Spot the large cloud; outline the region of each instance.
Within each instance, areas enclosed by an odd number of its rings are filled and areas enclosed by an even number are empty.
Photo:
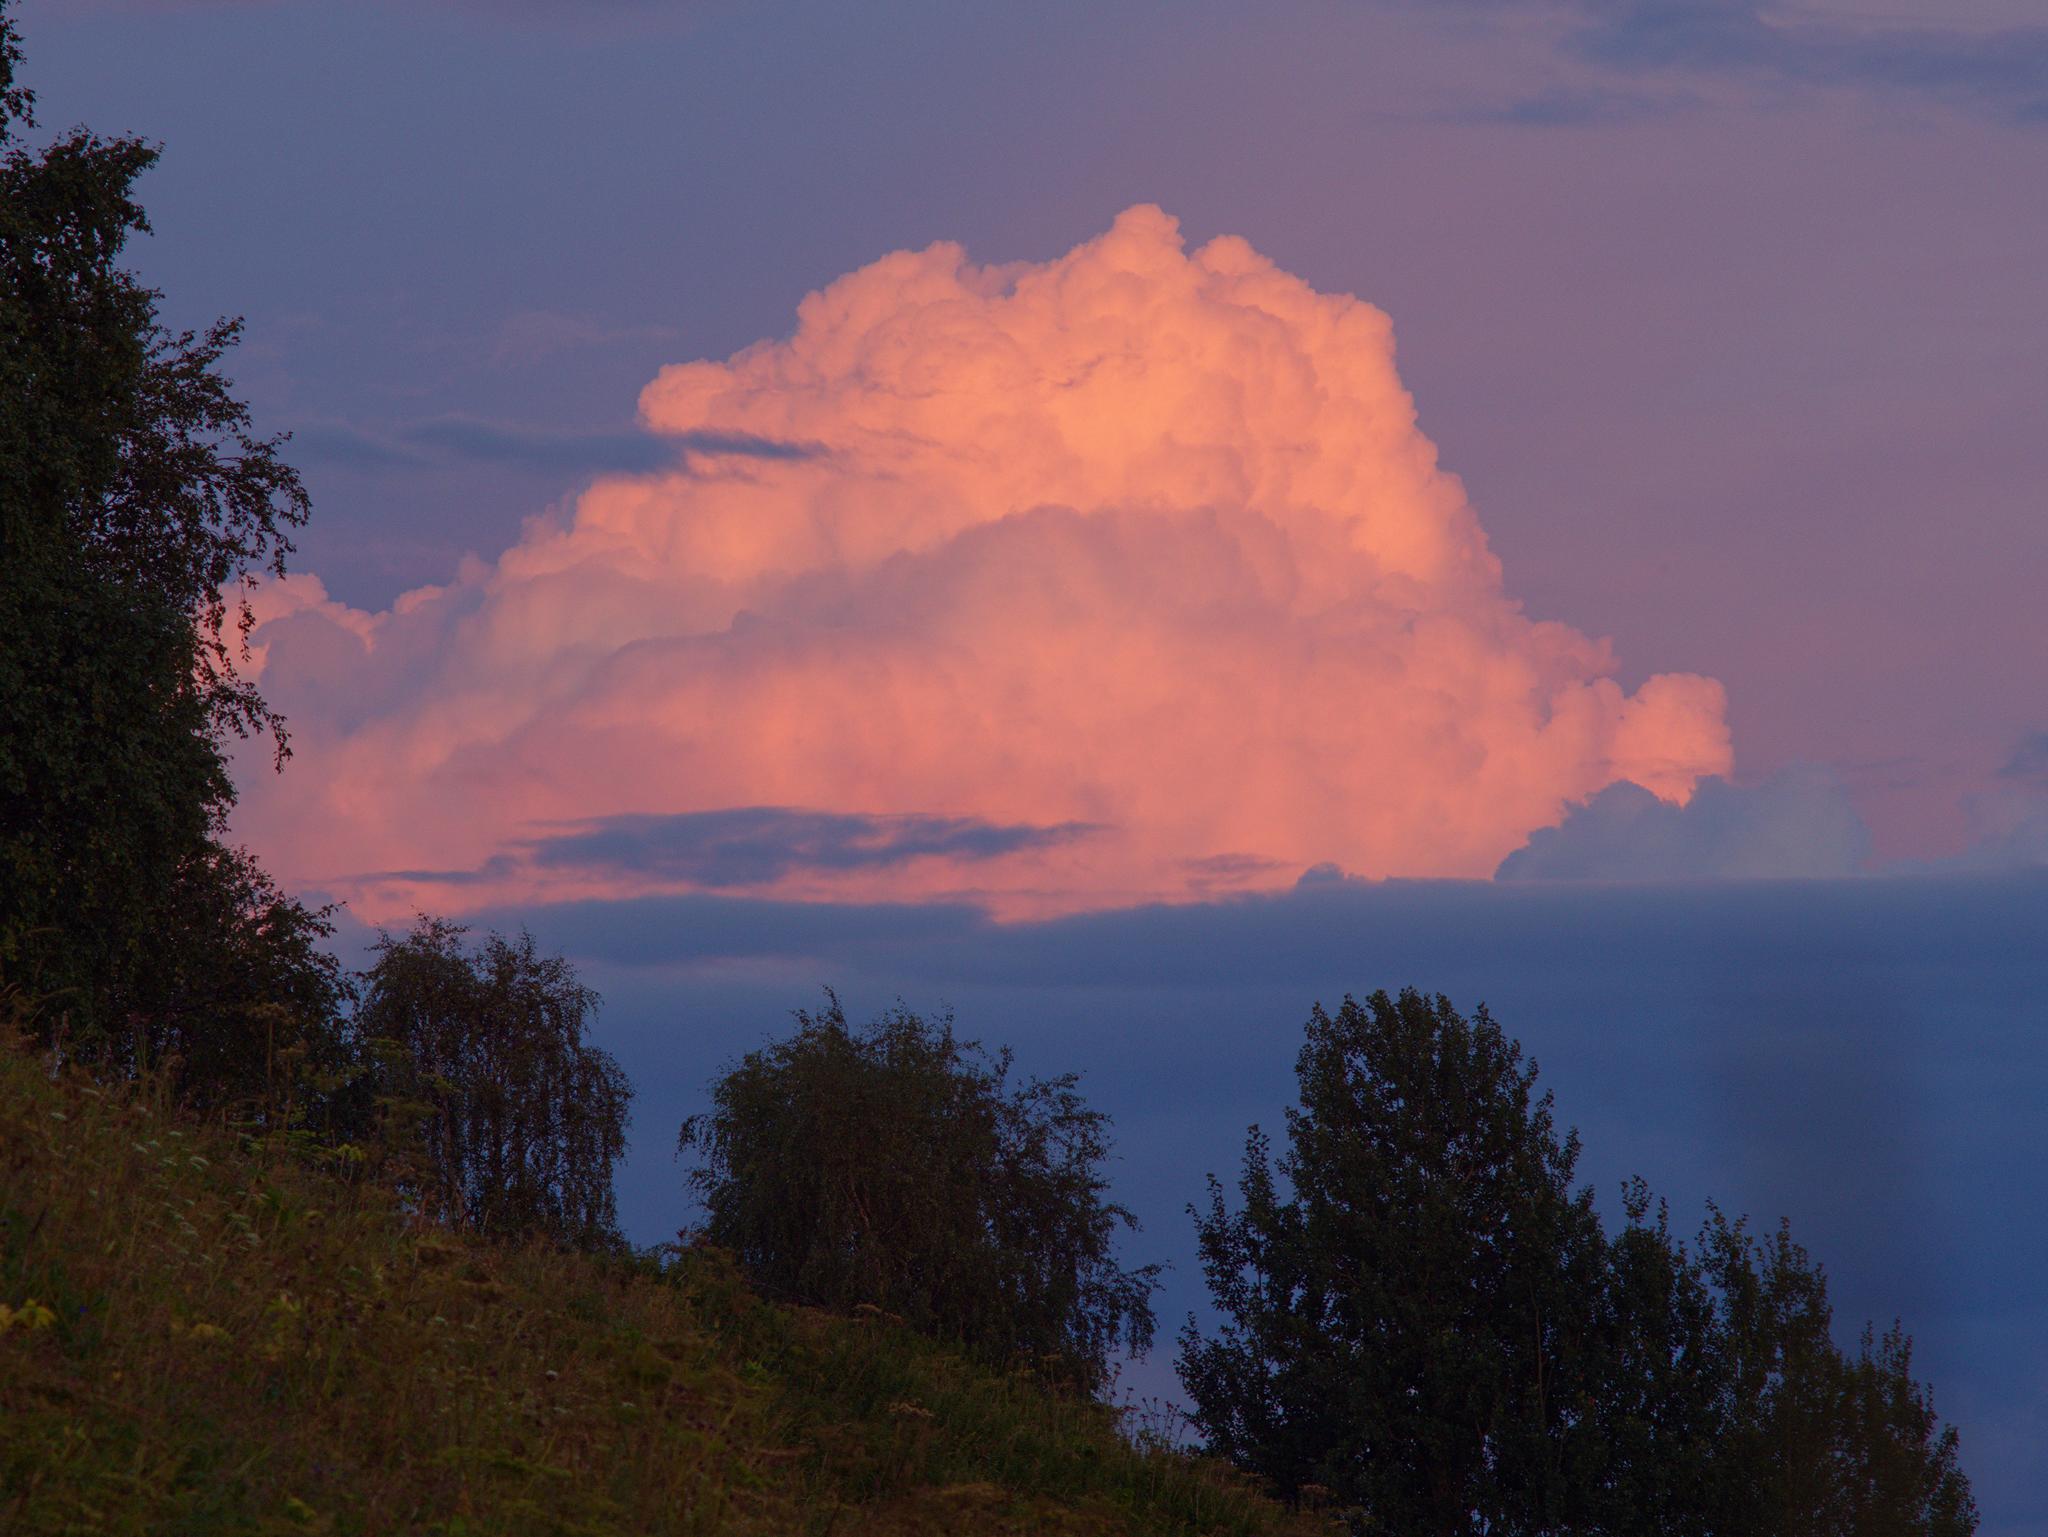
[[[267,589],[257,639],[262,687],[293,718],[299,757],[280,781],[253,775],[242,828],[288,879],[353,895],[362,911],[690,887],[708,866],[698,857],[619,857],[630,830],[715,826],[671,819],[746,809],[747,861],[717,863],[778,897],[968,895],[1015,913],[1283,886],[1322,860],[1359,875],[1483,875],[1565,808],[1625,779],[1675,802],[1731,762],[1718,683],[1662,674],[1625,693],[1605,644],[1521,613],[1456,478],[1442,471],[1397,374],[1389,318],[1356,298],[1318,293],[1232,237],[1187,252],[1173,219],[1139,206],[1099,237],[1048,263],[977,267],[954,244],[889,255],[804,300],[793,338],[664,370],[641,396],[644,423],[678,449],[673,469],[597,480],[565,514],[533,521],[512,550],[374,615],[341,607],[309,578]],[[877,820],[887,857],[847,858],[844,828]],[[547,853],[602,827],[604,860]]]

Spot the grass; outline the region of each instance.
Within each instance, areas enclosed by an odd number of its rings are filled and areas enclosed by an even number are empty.
[[[53,1078],[36,1057],[0,1041],[0,1531],[29,1534],[287,1534],[1054,1533],[1299,1533],[1328,1527],[1269,1503],[1224,1470],[1160,1446],[1132,1445],[1109,1408],[1052,1391],[1025,1372],[993,1373],[875,1316],[853,1320],[761,1302],[716,1253],[690,1253],[671,1263],[487,1247],[410,1222],[381,1190],[292,1150],[184,1119],[150,1093]]]

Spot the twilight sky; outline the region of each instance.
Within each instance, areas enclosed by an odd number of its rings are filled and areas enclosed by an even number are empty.
[[[1501,0],[1065,5],[25,0],[20,17],[42,118],[161,139],[140,263],[179,322],[248,315],[236,376],[265,427],[288,428],[317,505],[293,583],[262,595],[261,684],[292,719],[298,756],[280,779],[246,765],[240,831],[295,888],[348,898],[354,926],[401,920],[417,905],[529,925],[597,969],[644,1103],[627,1204],[657,1237],[675,1174],[658,1150],[710,1070],[836,980],[855,1009],[946,1001],[1038,1071],[1087,1067],[1118,1111],[1149,1236],[1182,1263],[1168,1309],[1195,1305],[1176,1171],[1229,1167],[1248,1119],[1272,1120],[1309,1001],[1411,980],[1493,1008],[1539,1048],[1606,1181],[1638,1168],[1676,1196],[1794,1217],[1862,1312],[1904,1311],[2000,1537],[2048,1525],[2048,1491],[2026,1452],[2048,1399],[2010,1358],[2048,1352],[2040,1176],[2024,1172],[2048,1048],[2048,876],[2048,419],[2048,5],[2041,0]],[[1191,1044],[1167,1077],[1141,1069],[1170,1020]]]
[[[1742,783],[1799,762],[1832,768],[1887,856],[1934,857],[1977,835],[1967,798],[2007,791],[2000,772],[2048,722],[2040,686],[2048,610],[2032,594],[2048,556],[2040,370],[2048,332],[2048,204],[2035,195],[2048,147],[2048,16],[2024,0],[1834,5],[1753,18],[1739,2],[1413,5],[869,7],[633,3],[113,5],[35,0],[23,10],[48,119],[144,130],[171,149],[149,192],[159,231],[144,260],[182,315],[249,314],[240,376],[267,420],[294,428],[322,510],[304,556],[335,598],[368,611],[517,542],[522,520],[577,494],[594,471],[646,468],[664,456],[634,429],[637,396],[661,368],[791,334],[800,298],[892,251],[957,240],[976,263],[1055,260],[1145,201],[1179,218],[1192,246],[1235,234],[1322,294],[1355,294],[1393,319],[1404,383],[1530,615],[1612,640],[1624,688],[1664,671],[1721,680]]]

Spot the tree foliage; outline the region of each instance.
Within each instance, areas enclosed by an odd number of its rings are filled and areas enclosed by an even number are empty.
[[[168,332],[158,320],[158,296],[119,264],[130,237],[149,228],[133,186],[158,153],[143,141],[72,130],[30,150],[32,95],[17,83],[18,38],[0,0],[0,634],[0,959],[0,976],[42,999],[45,1034],[65,1033],[74,1053],[118,1055],[166,1025],[189,990],[161,964],[164,939],[208,915],[241,927],[228,944],[259,947],[269,935],[285,935],[284,961],[320,915],[281,912],[274,892],[245,904],[213,899],[251,871],[216,842],[234,795],[223,751],[227,738],[269,728],[284,752],[280,724],[235,664],[250,620],[246,588],[259,572],[279,573],[309,504],[296,473],[277,456],[282,439],[257,437],[219,366],[239,326],[224,320],[198,334]],[[302,994],[320,979],[304,973],[292,985]]]
[[[1701,1237],[1700,1267],[1718,1298],[1718,1330],[1726,1362],[1715,1508],[1724,1529],[1741,1533],[1873,1537],[1968,1537],[1979,1520],[1967,1478],[1960,1468],[1957,1432],[1940,1424],[1929,1390],[1911,1376],[1912,1344],[1896,1321],[1881,1337],[1866,1325],[1853,1357],[1837,1346],[1825,1275],[1783,1224],[1766,1240],[1713,1211]]]
[[[1548,1100],[1534,1097],[1535,1070],[1482,1010],[1472,1021],[1411,991],[1313,1013],[1297,1066],[1302,1103],[1288,1113],[1288,1148],[1275,1165],[1266,1137],[1252,1130],[1235,1213],[1212,1178],[1209,1213],[1198,1221],[1204,1272],[1228,1324],[1214,1339],[1186,1330],[1180,1372],[1211,1446],[1291,1492],[1319,1484],[1372,1511],[1387,1530],[1425,1534],[1507,1530],[1512,1511],[1547,1512],[1558,1500],[1562,1432],[1583,1379],[1584,1336],[1575,1302],[1596,1284],[1600,1233],[1587,1196],[1571,1192],[1577,1140],[1555,1135]]]
[[[352,987],[323,949],[330,917],[284,896],[250,858],[220,841],[234,793],[225,752],[231,739],[268,730],[285,756],[283,725],[237,666],[252,622],[249,589],[261,575],[281,576],[309,501],[277,438],[259,438],[221,365],[240,323],[175,334],[159,322],[159,296],[121,265],[130,238],[149,229],[134,186],[158,155],[148,143],[76,129],[29,148],[32,96],[15,81],[21,53],[5,0],[0,0],[0,635],[0,983],[29,998],[40,1038],[112,1075],[162,1070],[194,1105],[349,1138],[401,1105],[421,1123],[393,1165],[420,1202],[489,1234],[536,1231],[576,1244],[615,1237],[611,1168],[623,1151],[628,1091],[616,1064],[581,1039],[594,999],[562,962],[495,936],[471,956],[453,926],[431,923],[382,949],[356,1029],[346,1015]]]
[[[346,1137],[362,1130],[362,1116],[348,1113],[349,1087],[359,1072],[360,1053],[345,1023],[354,985],[324,945],[333,932],[327,909],[312,910],[284,895],[248,854],[210,843],[178,867],[153,939],[109,994],[126,1028],[102,1039],[96,1066],[123,1075],[152,1068],[164,1072],[182,1100],[196,1109],[227,1111],[271,1127],[298,1126]]]
[[[1590,1335],[1581,1435],[1575,1439],[1567,1483],[1570,1527],[1591,1532],[1740,1532],[1723,1491],[1733,1362],[1717,1310],[1716,1296],[1700,1259],[1672,1236],[1667,1210],[1638,1178],[1624,1187],[1624,1224],[1605,1244],[1597,1283],[1582,1303]]]
[[[1848,1356],[1835,1343],[1824,1275],[1783,1228],[1767,1243],[1714,1213],[1694,1249],[1676,1241],[1640,1180],[1625,1188],[1623,1226],[1609,1237],[1573,1176],[1577,1138],[1558,1135],[1533,1067],[1482,1008],[1473,1018],[1411,991],[1313,1012],[1297,1067],[1300,1094],[1279,1159],[1254,1127],[1233,1211],[1212,1178],[1208,1212],[1196,1212],[1205,1275],[1224,1324],[1211,1336],[1189,1321],[1178,1368],[1210,1447],[1293,1494],[1318,1485],[1350,1509],[1355,1530],[1428,1534],[1697,1534],[1718,1537],[1968,1537],[1977,1519],[1953,1430],[1941,1427],[1926,1389],[1911,1377],[1911,1343],[1897,1327]]]
[[[383,937],[365,983],[356,1028],[377,1067],[372,1077],[400,1150],[388,1172],[426,1212],[490,1238],[537,1237],[578,1248],[611,1247],[618,1241],[612,1170],[624,1153],[632,1089],[614,1058],[584,1039],[598,999],[562,957],[541,955],[529,934],[510,941],[493,933],[472,951],[459,924],[423,917],[405,938]]]
[[[1109,1121],[1082,1101],[1074,1074],[1012,1085],[1009,1051],[991,1057],[956,1036],[949,1014],[928,1021],[900,1006],[863,1029],[850,1028],[836,996],[818,1015],[799,1010],[794,1035],[745,1056],[713,1086],[713,1111],[684,1123],[680,1145],[701,1155],[689,1178],[709,1214],[703,1237],[736,1253],[750,1277],[772,1296],[843,1310],[866,1304],[900,1315],[926,1331],[998,1359],[1019,1353],[1065,1360],[1067,1374],[1087,1389],[1099,1386],[1119,1345],[1141,1352],[1151,1344],[1157,1265],[1125,1270],[1114,1259],[1115,1232],[1137,1226],[1128,1210],[1106,1198]]]

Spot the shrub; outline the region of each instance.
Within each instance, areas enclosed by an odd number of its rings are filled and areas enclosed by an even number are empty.
[[[836,1309],[878,1308],[986,1356],[1062,1357],[1070,1380],[1091,1391],[1102,1384],[1115,1348],[1147,1349],[1155,1327],[1150,1302],[1159,1266],[1122,1269],[1112,1254],[1116,1229],[1137,1226],[1127,1209],[1105,1198],[1109,1118],[1083,1103],[1073,1075],[1012,1085],[1010,1052],[991,1057],[956,1036],[949,1014],[928,1021],[900,1006],[863,1029],[850,1028],[836,996],[816,1015],[799,1011],[794,1035],[746,1056],[715,1084],[712,1112],[684,1123],[679,1145],[702,1156],[689,1178],[709,1214],[704,1237],[733,1251],[756,1284],[773,1296]]]
[[[632,1090],[615,1060],[583,1038],[598,1001],[565,959],[540,955],[528,934],[511,941],[492,933],[474,953],[464,944],[462,926],[424,916],[405,939],[382,938],[356,1023],[376,1067],[371,1075],[396,1152],[387,1173],[409,1199],[428,1212],[491,1239],[533,1236],[577,1247],[611,1247],[618,1242],[612,1169],[624,1153]]]

